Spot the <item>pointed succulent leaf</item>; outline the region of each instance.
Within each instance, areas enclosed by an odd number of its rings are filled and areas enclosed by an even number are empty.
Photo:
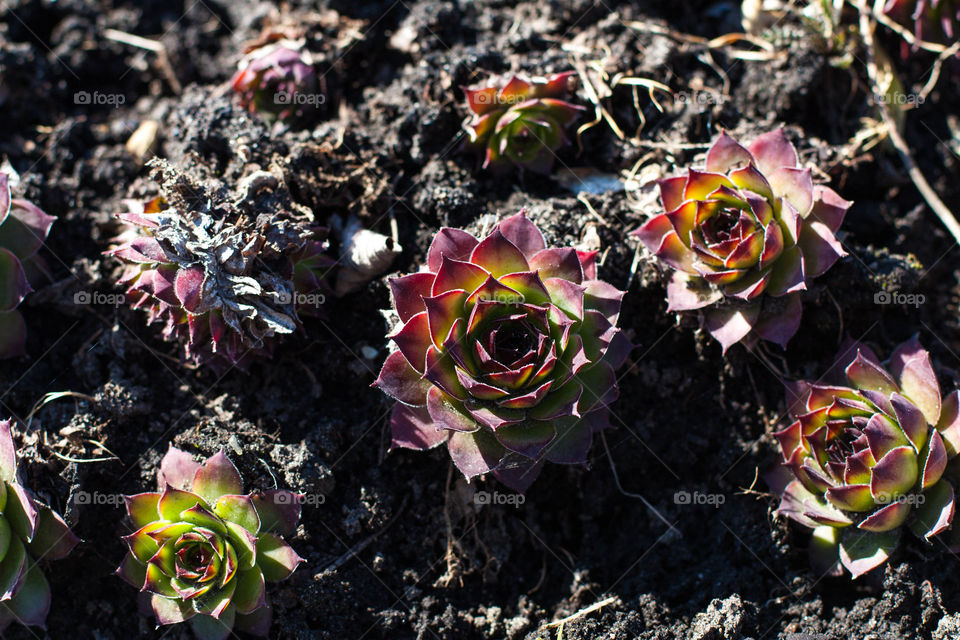
[[[264,576],[261,570],[255,567],[239,573],[236,578],[236,587],[232,601],[238,613],[243,614],[248,614],[266,605]]]
[[[191,617],[190,622],[191,628],[197,640],[225,640],[231,636],[236,615],[234,609],[231,607],[225,610],[218,618],[211,615],[199,614]]]
[[[80,541],[64,521],[62,517],[50,508],[42,505],[38,513],[37,526],[35,534],[27,546],[32,557],[52,561],[61,559],[67,556]]]
[[[26,260],[35,254],[45,241],[56,218],[45,213],[33,204],[23,200],[14,199],[11,203],[11,209],[9,215],[0,226],[0,247],[7,247],[19,260]]]
[[[437,427],[426,407],[409,407],[397,402],[392,409],[391,418],[392,448],[402,448],[418,450],[431,449],[447,441],[450,433]]]
[[[163,492],[158,501],[158,511],[161,519],[173,522],[179,521],[183,512],[195,506],[202,501],[202,498],[195,494],[188,491],[182,491],[174,488],[168,485]]]
[[[201,465],[194,460],[191,455],[171,445],[161,461],[158,477],[158,487],[162,492],[168,485],[182,491],[190,491],[196,474]]]
[[[885,563],[896,546],[899,535],[895,532],[875,533],[858,529],[847,529],[841,536],[839,547],[840,560],[845,568],[856,578]]]
[[[301,515],[302,496],[288,490],[276,489],[254,494],[251,498],[256,509],[261,523],[260,531],[273,533],[281,536],[293,534]]]
[[[209,503],[214,503],[220,497],[224,495],[242,494],[242,480],[236,467],[221,449],[218,453],[206,460],[197,471],[193,481],[192,490]]]
[[[913,520],[910,524],[911,530],[918,536],[928,540],[946,530],[952,524],[955,514],[955,493],[952,485],[948,482],[939,482],[922,493],[924,499],[922,503],[918,505],[913,514]]]
[[[263,577],[267,580],[272,581],[284,580],[292,574],[300,563],[304,561],[290,546],[277,536],[266,532],[258,538],[256,546],[257,556],[257,565],[263,573]]]
[[[159,513],[159,501],[162,494],[155,492],[149,492],[124,497],[127,513],[134,526],[139,529],[156,520],[161,517]]]
[[[929,424],[938,424],[941,407],[941,391],[928,353],[914,336],[895,350],[890,359],[890,371],[900,382],[901,392],[915,404],[923,413]]]
[[[29,561],[26,572],[18,589],[11,599],[2,603],[0,607],[5,607],[19,623],[29,626],[45,627],[46,619],[50,608],[51,596],[49,584],[39,567],[33,562]]]
[[[28,560],[24,546],[18,537],[10,537],[7,551],[0,563],[0,601],[7,600],[21,587],[27,568]]]
[[[260,531],[261,521],[256,507],[250,496],[244,495],[223,495],[213,504],[213,512],[225,520],[239,525],[255,535]]]
[[[11,423],[9,420],[0,421],[0,480],[11,483],[16,481],[17,466],[16,461],[16,448],[12,440]],[[0,176],[5,175],[0,172]]]

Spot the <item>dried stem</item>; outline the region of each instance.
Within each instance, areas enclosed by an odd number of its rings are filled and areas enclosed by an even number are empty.
[[[939,197],[926,179],[914,160],[909,145],[901,134],[885,101],[873,100],[887,128],[890,139],[897,151],[911,179],[927,203],[959,244],[960,242],[960,224],[950,210]],[[873,19],[874,15],[868,8],[865,0],[859,0],[861,32],[864,38],[868,53],[867,68],[874,96],[883,95],[878,78],[879,73],[876,61],[876,45],[874,35],[875,23]]]

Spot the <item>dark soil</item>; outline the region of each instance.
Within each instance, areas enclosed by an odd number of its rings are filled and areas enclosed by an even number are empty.
[[[842,241],[850,254],[807,294],[803,325],[786,355],[771,347],[768,359],[792,377],[818,377],[831,365],[844,334],[874,343],[881,353],[918,331],[951,387],[960,365],[956,299],[960,254],[886,147],[854,157],[845,150],[869,109],[861,69],[835,69],[796,25],[786,24],[778,62],[742,61],[694,44],[624,26],[632,20],[707,38],[738,30],[738,3],[728,1],[528,2],[447,0],[290,2],[292,11],[338,11],[343,19],[362,20],[362,39],[347,50],[331,50],[331,118],[307,128],[276,130],[241,111],[225,89],[244,42],[255,38],[272,5],[253,1],[11,0],[5,4],[0,67],[8,94],[0,124],[0,151],[22,175],[29,197],[57,219],[44,254],[54,279],[26,301],[30,358],[0,363],[0,414],[18,418],[27,484],[64,514],[84,541],[69,558],[47,567],[54,597],[46,634],[52,638],[188,637],[188,629],[153,629],[152,618],[137,615],[137,592],[111,574],[124,555],[125,514],[113,499],[77,500],[82,493],[111,497],[151,488],[168,443],[207,456],[224,446],[251,488],[291,487],[309,496],[293,545],[307,561],[289,581],[270,587],[276,638],[553,638],[560,630],[543,626],[611,597],[615,601],[562,627],[563,639],[907,639],[960,637],[960,580],[955,557],[912,539],[885,566],[856,582],[813,576],[805,559],[808,534],[778,517],[761,476],[778,461],[772,432],[784,410],[781,385],[764,361],[739,346],[722,359],[719,347],[689,323],[666,314],[662,276],[647,256],[630,273],[638,243],[628,236],[656,206],[648,188],[629,197],[622,190],[586,196],[597,215],[550,177],[477,174],[475,159],[459,152],[463,86],[490,72],[543,74],[570,69],[572,56],[601,62],[608,72],[652,78],[678,91],[722,92],[724,69],[729,95],[708,105],[664,99],[662,112],[640,91],[638,104],[646,121],[638,146],[619,139],[601,122],[560,154],[561,164],[617,174],[642,162],[665,173],[691,162],[722,126],[746,138],[783,123],[804,157],[825,170],[819,177],[855,202]],[[254,165],[283,167],[294,197],[321,217],[352,212],[386,234],[395,218],[404,250],[393,270],[414,270],[441,224],[478,231],[523,206],[557,245],[601,244],[601,277],[628,291],[620,321],[638,348],[621,374],[614,429],[596,441],[588,468],[548,466],[520,504],[477,504],[473,491],[510,493],[490,478],[468,486],[455,476],[445,452],[389,452],[388,401],[370,385],[387,351],[381,309],[389,305],[385,278],[326,305],[324,317],[307,321],[306,336],[288,338],[269,361],[223,375],[179,365],[176,348],[128,307],[74,304],[76,292],[113,293],[119,265],[103,256],[123,199],[156,192],[147,169],[123,148],[130,134],[146,118],[161,123],[157,153],[184,171],[236,180]],[[928,101],[910,113],[906,133],[924,172],[952,210],[960,211],[956,76],[945,76]],[[623,85],[608,101],[609,111],[629,136],[641,125],[629,87]],[[108,28],[161,40],[168,52],[169,70],[153,54],[106,38]],[[926,296],[917,308],[873,304],[881,285]],[[78,464],[54,456],[92,457],[91,439],[104,444],[119,460]],[[63,398],[40,408],[26,430],[26,416],[45,393],[74,391],[94,399]],[[123,96],[123,104],[78,104],[75,94]],[[922,84],[930,59],[903,68],[904,79]],[[714,504],[684,504],[680,492],[709,497]],[[8,637],[32,638],[42,630],[17,627]]]

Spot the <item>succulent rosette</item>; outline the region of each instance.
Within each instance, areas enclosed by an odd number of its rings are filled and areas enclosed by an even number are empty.
[[[566,101],[570,96],[575,79],[575,72],[566,72],[553,75],[548,78],[527,80],[515,76],[502,86],[488,86],[477,88],[463,88],[472,118],[465,126],[469,136],[469,146],[485,152],[483,168],[510,164],[539,173],[548,174],[553,166],[556,151],[568,141],[564,131],[584,108]]]
[[[840,385],[801,382],[791,385],[788,399],[795,421],[777,434],[789,482],[770,482],[783,493],[778,512],[814,530],[810,551],[812,563],[817,570],[839,572],[844,566],[855,578],[884,563],[897,544],[900,531],[906,527],[927,541],[945,532],[953,521],[956,496],[947,466],[960,447],[960,392],[954,391],[944,399],[928,354],[914,338],[896,348],[885,368],[871,349],[858,343],[843,352],[855,354],[845,367]]]
[[[281,536],[293,533],[300,515],[300,496],[282,489],[249,496],[243,493],[241,474],[222,451],[200,464],[188,454],[171,446],[162,460],[158,479],[159,491],[126,496],[127,513],[137,531],[124,538],[130,550],[116,573],[148,596],[159,626],[189,621],[196,636],[202,640],[221,640],[230,636],[234,628],[262,636],[267,635],[272,617],[264,582],[288,579],[302,560]]]
[[[312,55],[305,48],[303,42],[286,39],[282,39],[259,46],[248,52],[240,62],[231,82],[232,89],[239,95],[242,106],[251,112],[282,120],[301,118],[321,104],[320,81]]]
[[[29,280],[34,275],[37,252],[44,242],[55,219],[25,200],[12,198],[11,189],[11,176],[0,169],[0,359],[25,355],[26,325],[22,315],[15,309],[32,290]]]
[[[130,212],[118,216],[126,228],[114,241],[116,246],[107,253],[126,264],[118,284],[124,287],[133,308],[147,311],[149,323],[163,324],[163,339],[183,344],[185,360],[222,369],[230,365],[247,366],[251,360],[271,354],[276,337],[301,329],[301,316],[318,312],[319,305],[309,303],[330,291],[323,278],[335,263],[328,253],[325,230],[278,221],[271,225],[253,228],[240,223],[234,224],[201,212],[185,212],[169,205],[162,197],[145,202],[127,201]]]
[[[79,541],[60,516],[55,511],[35,500],[18,479],[16,451],[12,438],[10,421],[0,421],[0,634],[13,622],[33,626],[44,626],[51,602],[51,595],[48,583],[38,563],[61,559],[67,556]]]
[[[571,248],[547,248],[542,232],[522,212],[503,220],[482,241],[462,230],[442,228],[430,246],[425,270],[389,281],[399,325],[390,337],[398,349],[389,355],[375,384],[397,401],[391,416],[393,447],[423,450],[446,444],[453,462],[468,479],[490,472],[507,486],[524,491],[539,473],[544,462],[584,464],[594,432],[608,425],[609,405],[618,395],[616,371],[631,347],[616,326],[623,292],[596,278],[595,253],[579,253]]]
[[[806,289],[810,280],[825,273],[845,253],[835,235],[851,203],[839,197],[830,187],[813,184],[810,168],[800,168],[798,154],[781,129],[762,135],[746,148],[724,132],[708,150],[705,169],[690,169],[686,174],[659,181],[660,196],[665,212],[652,218],[635,232],[648,250],[674,271],[667,287],[669,310],[679,312],[699,311],[707,330],[726,349],[751,335],[785,346],[799,327],[802,310],[800,292]]]
[[[907,25],[912,25],[917,38],[924,41],[952,43],[960,36],[960,3],[956,0],[888,0],[884,6],[883,12],[895,20]]]

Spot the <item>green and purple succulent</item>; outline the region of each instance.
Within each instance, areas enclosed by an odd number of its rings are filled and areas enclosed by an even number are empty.
[[[760,136],[746,148],[723,132],[707,152],[705,169],[688,169],[687,174],[658,181],[664,212],[650,219],[636,233],[648,250],[674,271],[667,287],[669,311],[698,312],[708,332],[720,342],[724,351],[741,340],[761,338],[785,347],[799,327],[802,312],[801,293],[812,279],[824,274],[841,256],[847,255],[835,236],[851,203],[839,197],[831,188],[813,183],[810,168],[800,168],[798,153],[781,128]]]
[[[118,258],[126,265],[118,284],[124,286],[132,307],[148,312],[148,323],[162,323],[164,339],[182,344],[185,360],[221,369],[234,365],[246,367],[252,359],[269,355],[277,337],[301,330],[301,315],[317,313],[330,288],[323,279],[335,262],[327,253],[326,231],[286,214],[255,218],[229,210],[197,209],[184,202],[175,207],[160,196],[147,202],[128,201],[130,212],[118,216],[125,226],[108,255]]]
[[[0,420],[0,634],[14,621],[24,625],[44,627],[51,602],[51,591],[39,563],[61,559],[68,555],[79,541],[60,516],[49,507],[35,500],[18,478],[16,450],[11,436],[11,422]]]
[[[237,469],[222,450],[202,463],[172,445],[162,460],[158,477],[158,490],[126,497],[128,515],[136,530],[124,538],[130,550],[116,573],[148,597],[159,626],[189,621],[199,640],[224,640],[236,629],[261,636],[267,635],[272,617],[264,582],[286,580],[303,561],[281,536],[292,534],[300,517],[301,496],[279,489],[250,495],[243,493],[242,479]]]
[[[883,12],[898,22],[908,26],[912,25],[915,36],[920,40],[931,42],[951,44],[960,36],[960,0],[888,0],[884,6]]]
[[[556,151],[568,142],[565,131],[584,108],[567,101],[572,93],[575,80],[575,72],[566,72],[552,75],[548,78],[527,80],[514,76],[506,84],[463,89],[472,118],[465,125],[469,138],[468,146],[484,153],[484,168],[512,165],[547,175],[554,164]]]
[[[885,367],[867,346],[855,343],[843,350],[848,356],[841,381],[835,385],[801,382],[788,385],[788,405],[796,420],[777,434],[786,471],[785,478],[774,473],[769,483],[783,495],[778,512],[813,530],[811,561],[816,570],[838,574],[844,566],[855,578],[884,563],[897,545],[901,530],[908,528],[926,541],[942,535],[952,525],[955,509],[955,493],[950,463],[960,447],[960,392],[954,391],[944,399],[928,354],[915,337],[896,348]],[[949,549],[957,544],[941,538]]]
[[[616,326],[623,292],[596,277],[595,253],[581,253],[572,248],[548,248],[540,230],[522,212],[502,220],[482,241],[462,230],[442,228],[434,238],[422,271],[390,280],[397,326],[390,336],[397,348],[386,360],[375,385],[397,401],[391,417],[393,447],[423,450],[446,444],[453,462],[468,480],[488,472],[510,487],[523,492],[536,478],[545,462],[584,464],[595,432],[609,425],[609,404],[619,395],[615,371],[625,359],[631,346]]]
[[[38,258],[36,254],[44,242],[55,219],[26,200],[13,198],[11,191],[11,176],[0,169],[0,359],[25,355],[26,323],[17,308],[24,298],[33,290],[29,279],[36,276]]]
[[[233,89],[239,96],[241,105],[252,113],[281,120],[302,119],[322,104],[325,97],[320,91],[321,81],[312,56],[301,41],[282,39],[258,46],[247,53],[241,61],[231,83]]]

